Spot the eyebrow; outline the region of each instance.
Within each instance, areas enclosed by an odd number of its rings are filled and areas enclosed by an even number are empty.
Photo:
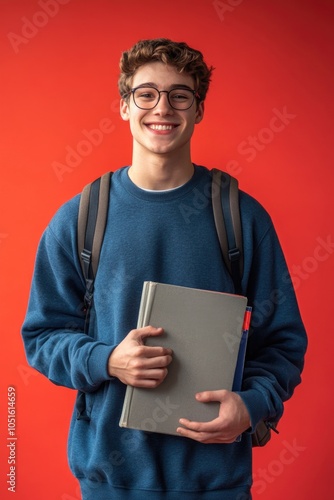
[[[173,84],[170,86],[170,90],[175,89],[182,89],[189,90],[193,91],[195,89],[193,89],[187,85],[181,84]],[[135,88],[148,87],[153,87],[158,89],[158,85],[156,83],[152,82],[146,82],[136,86]]]

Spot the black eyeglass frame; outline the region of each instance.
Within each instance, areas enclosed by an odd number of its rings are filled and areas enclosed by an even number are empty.
[[[189,88],[180,87],[176,87],[168,91],[164,90],[160,90],[155,87],[151,86],[142,86],[140,85],[136,87],[129,90],[124,96],[125,97],[128,95],[132,94],[134,103],[139,109],[145,110],[149,110],[153,109],[157,106],[160,101],[161,97],[161,93],[166,93],[168,102],[172,109],[179,111],[184,111],[190,109],[196,99],[201,100],[199,95],[197,91]],[[154,106],[149,108],[138,106],[135,99],[134,94],[136,90],[141,88],[148,88],[153,89],[157,91],[159,95],[158,99]],[[175,108],[170,101],[169,96],[170,93],[178,90],[187,90],[193,94],[193,99],[190,105],[186,108]]]

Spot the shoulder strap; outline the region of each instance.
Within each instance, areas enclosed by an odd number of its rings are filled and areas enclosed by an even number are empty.
[[[228,174],[217,169],[212,169],[212,202],[215,224],[225,264],[231,275],[234,285],[236,293],[241,293],[241,280],[243,272],[243,251],[242,234],[239,204],[239,197],[238,180]]]
[[[78,253],[80,259],[82,270],[86,283],[85,305],[89,307],[92,300],[93,286],[98,264],[106,224],[109,200],[110,182],[112,173],[108,172],[88,185],[82,191],[79,208],[77,233]]]

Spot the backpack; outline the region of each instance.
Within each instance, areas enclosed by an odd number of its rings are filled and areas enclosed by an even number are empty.
[[[78,245],[78,253],[86,286],[84,301],[84,310],[86,314],[86,326],[88,325],[94,290],[94,281],[97,271],[107,218],[112,172],[108,172],[84,187],[81,196],[79,208],[77,233]],[[242,233],[239,206],[239,192],[237,179],[217,169],[212,169],[212,204],[215,224],[224,262],[232,278],[236,295],[241,293],[241,281],[243,273],[243,252]],[[277,433],[276,423],[261,420],[252,436],[252,446],[263,446],[271,439],[271,429]]]

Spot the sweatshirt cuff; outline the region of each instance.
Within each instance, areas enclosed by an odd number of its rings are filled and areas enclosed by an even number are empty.
[[[249,389],[251,390],[237,392],[242,399],[249,413],[251,422],[251,427],[248,432],[254,433],[258,423],[262,420],[267,418],[268,414],[268,410],[266,401],[264,397],[260,392],[255,389]]]
[[[110,376],[108,372],[108,361],[111,354],[114,348],[114,346],[107,345],[103,344],[97,344],[92,350],[89,357],[88,362],[88,372],[90,376],[91,380],[93,386],[98,386],[105,381],[112,380],[113,377]]]

